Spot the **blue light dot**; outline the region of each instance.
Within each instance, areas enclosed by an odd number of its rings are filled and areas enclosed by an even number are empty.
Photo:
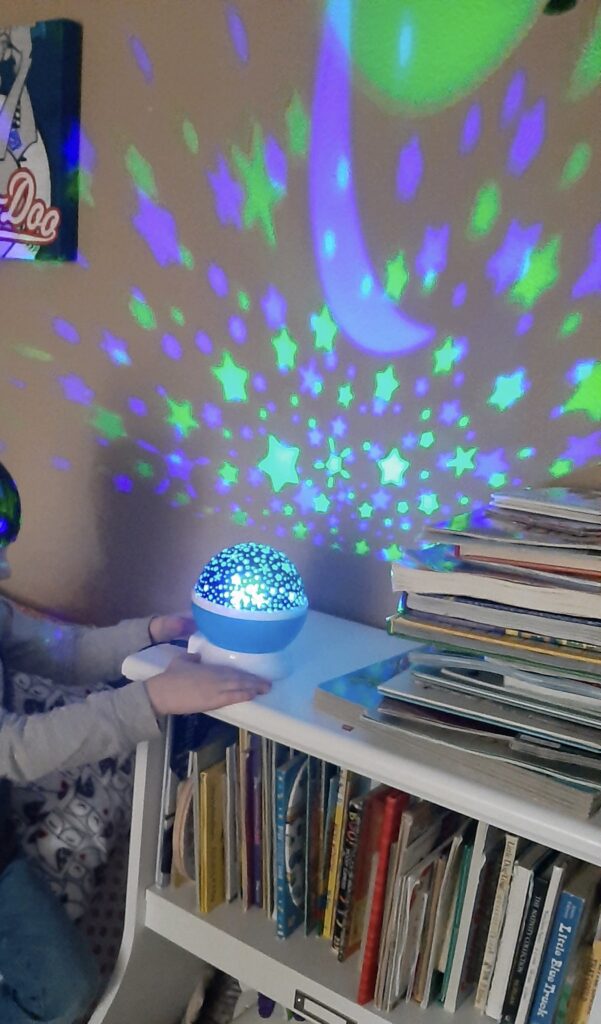
[[[331,258],[334,256],[336,249],[336,237],[334,232],[329,228],[324,234],[323,239],[323,245],[324,253],[327,258]]]

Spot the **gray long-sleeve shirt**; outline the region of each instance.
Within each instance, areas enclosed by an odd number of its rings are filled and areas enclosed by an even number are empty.
[[[57,769],[71,768],[128,752],[140,741],[151,739],[159,734],[159,727],[143,682],[131,683],[119,689],[93,694],[82,702],[39,714],[21,715],[8,712],[3,708],[4,670],[11,669],[38,674],[75,686],[120,677],[123,658],[149,643],[149,619],[126,620],[113,627],[95,628],[56,624],[24,614],[5,599],[0,599],[0,778],[18,782],[31,781]]]

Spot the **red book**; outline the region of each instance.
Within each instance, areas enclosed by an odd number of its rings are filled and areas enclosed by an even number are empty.
[[[358,1005],[364,1005],[370,1002],[374,996],[378,965],[380,941],[387,884],[391,845],[397,839],[402,812],[408,806],[409,798],[407,794],[396,791],[392,791],[385,796],[382,826],[378,847],[372,903],[370,908],[357,997]]]

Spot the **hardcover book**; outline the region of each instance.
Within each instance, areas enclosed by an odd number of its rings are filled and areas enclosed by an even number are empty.
[[[278,938],[286,938],[304,921],[305,889],[305,840],[307,758],[305,754],[296,754],[276,770],[277,871],[276,910],[277,932]]]

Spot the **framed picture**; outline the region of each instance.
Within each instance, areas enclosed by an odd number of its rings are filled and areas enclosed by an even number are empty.
[[[75,260],[77,255],[78,184],[82,29],[78,23],[64,19],[54,19],[27,26],[0,26],[0,259]]]

